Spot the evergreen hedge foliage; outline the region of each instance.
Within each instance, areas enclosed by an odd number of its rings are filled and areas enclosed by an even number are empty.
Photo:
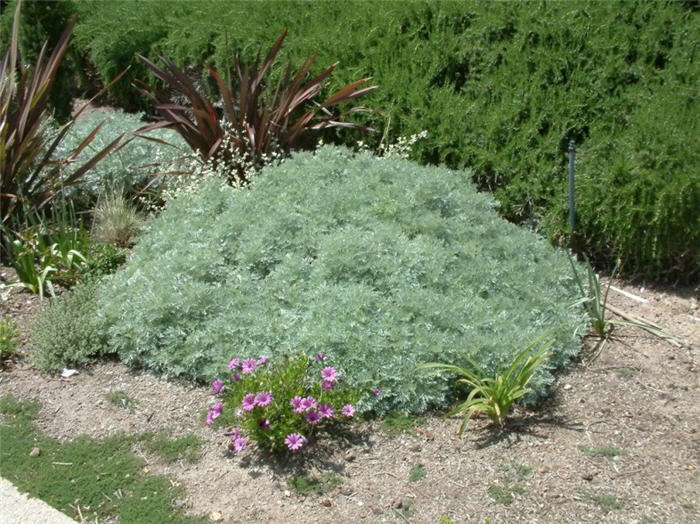
[[[533,383],[538,396],[544,393],[553,369],[563,366],[581,347],[577,336],[587,321],[581,311],[570,306],[577,300],[566,256],[550,247],[546,241],[497,217],[495,200],[472,187],[469,172],[433,167],[326,146],[314,153],[299,153],[280,165],[266,167],[250,188],[235,190],[214,179],[206,180],[195,194],[173,200],[139,240],[129,264],[105,283],[98,312],[112,346],[124,361],[167,374],[206,380],[220,375],[231,356],[282,355],[325,350],[331,361],[346,373],[349,382],[367,391],[379,386],[382,396],[365,395],[363,408],[415,412],[442,405],[452,396],[450,377],[435,377],[416,372],[415,365],[434,360],[465,365],[469,355],[491,372],[502,371],[518,351],[537,336],[552,328],[556,340],[553,358]]]
[[[131,2],[80,2],[81,22],[76,31],[76,42],[91,56],[106,81],[131,64],[130,76],[149,78],[133,54],[165,55],[199,75],[203,64],[211,62],[223,71],[233,52],[241,48],[244,58],[253,58],[260,46],[268,46],[284,26],[290,30],[283,52],[298,64],[309,54],[317,54],[319,67],[340,61],[330,87],[334,89],[360,76],[370,75],[380,87],[366,102],[381,111],[369,122],[382,131],[387,125],[389,140],[427,130],[430,137],[417,145],[415,160],[457,168],[469,167],[478,186],[494,190],[506,218],[535,225],[550,239],[560,243],[569,233],[566,218],[566,151],[568,140],[576,140],[582,156],[578,171],[578,210],[581,238],[585,248],[602,263],[621,257],[629,275],[692,281],[700,277],[699,150],[691,145],[697,140],[700,117],[696,96],[700,79],[697,55],[700,26],[697,10],[691,2],[391,2],[141,2],[136,10]],[[125,78],[115,89],[116,99],[126,108],[144,110],[143,102]],[[359,135],[341,130],[337,138],[350,145]]]
[[[21,7],[19,39],[20,53],[24,64],[35,64],[43,44],[48,41],[49,55],[76,11],[76,5],[72,0],[50,1],[28,1],[24,0]],[[78,93],[76,82],[81,76],[82,61],[76,50],[75,46],[71,46],[58,71],[53,89],[50,94],[50,101],[55,119],[64,122],[70,118],[72,98]],[[17,0],[10,0],[3,8],[0,26],[0,48],[4,50],[10,39],[13,18],[17,5]]]

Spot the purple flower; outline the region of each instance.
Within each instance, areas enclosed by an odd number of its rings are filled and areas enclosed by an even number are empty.
[[[240,435],[233,439],[234,450],[237,452],[242,452],[246,447],[247,442],[247,438],[242,435]]]
[[[324,360],[325,356],[325,352],[319,352],[314,356],[314,360],[317,362],[320,362]]]
[[[329,366],[324,368],[321,371],[321,375],[323,379],[324,380],[335,381],[335,380],[337,376],[337,372],[335,368]]]
[[[206,418],[206,425],[212,425],[214,420],[219,417],[222,411],[223,407],[222,402],[218,402],[212,406],[209,411]]]
[[[303,399],[299,396],[295,396],[290,400],[290,404],[294,409],[295,412],[298,413],[305,411],[305,409],[302,405]]]
[[[236,373],[234,373],[232,377],[232,379],[235,383],[236,382],[240,380],[241,380],[241,378],[240,374]]]
[[[306,443],[306,439],[301,435],[297,433],[291,433],[285,438],[284,442],[291,451],[295,451],[299,449]]]
[[[300,407],[303,408],[303,411],[308,411],[317,407],[317,403],[315,399],[311,396],[302,399],[301,402]]]
[[[249,393],[244,396],[242,400],[242,404],[243,410],[248,411],[250,411],[254,409],[256,405],[255,401],[256,397],[257,396],[253,393]]]
[[[224,385],[222,380],[218,378],[212,382],[211,387],[211,394],[214,395],[218,395],[222,390]]]
[[[240,365],[240,359],[238,358],[234,358],[228,363],[228,367],[231,371],[239,367]]]
[[[309,424],[314,425],[318,424],[322,419],[321,415],[317,411],[313,410],[311,410],[307,413],[306,420]]]
[[[376,387],[373,391],[373,392],[376,397],[380,396],[381,392],[381,389],[377,388]]]
[[[319,409],[319,413],[321,417],[322,418],[332,418],[334,413],[334,411],[330,404],[325,403],[320,405]]]
[[[273,396],[271,392],[260,392],[255,397],[255,404],[261,407],[265,407],[269,405],[273,400]]]
[[[270,428],[270,425],[269,420],[260,418],[258,421],[258,424],[261,429],[265,430]]]
[[[257,365],[263,365],[267,363],[268,361],[268,357],[266,356],[261,356],[256,362]]]
[[[343,407],[341,411],[345,416],[351,418],[354,416],[355,410],[354,406],[348,404],[344,406]]]
[[[251,374],[253,373],[256,366],[256,360],[252,358],[251,358],[244,360],[241,366],[241,369],[242,373],[247,374]]]
[[[331,380],[323,380],[321,384],[322,389],[325,390],[332,390],[334,386],[334,382]]]

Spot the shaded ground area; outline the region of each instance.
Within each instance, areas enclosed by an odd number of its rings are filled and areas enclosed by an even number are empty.
[[[345,441],[326,441],[290,462],[277,464],[249,450],[237,457],[227,454],[227,438],[203,425],[202,414],[210,401],[208,388],[162,380],[113,362],[103,362],[68,379],[43,375],[21,360],[0,373],[0,393],[40,400],[42,407],[36,422],[50,436],[69,440],[79,435],[106,436],[121,432],[165,431],[172,435],[196,434],[203,442],[201,459],[194,463],[182,461],[166,465],[143,449],[137,449],[152,473],[165,473],[186,489],[187,497],[175,503],[194,514],[204,514],[221,521],[328,522],[341,521],[396,522],[448,522],[536,522],[700,522],[700,437],[700,402],[697,361],[700,344],[700,316],[696,289],[648,290],[617,282],[618,287],[647,300],[644,304],[611,290],[610,302],[618,308],[653,321],[690,344],[682,349],[637,328],[617,326],[604,344],[588,337],[580,360],[559,377],[548,403],[535,411],[518,411],[506,433],[492,433],[485,419],[476,420],[461,439],[455,433],[459,421],[434,415],[423,418],[406,433],[390,436],[382,422],[358,423]],[[35,298],[14,289],[2,302],[2,314],[16,318],[21,329],[36,307]],[[325,493],[298,494],[311,478],[324,481]],[[109,393],[122,392],[134,403],[127,406],[107,400]]]

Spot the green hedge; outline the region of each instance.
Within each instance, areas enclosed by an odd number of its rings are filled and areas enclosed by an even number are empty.
[[[389,139],[428,130],[429,138],[418,144],[414,158],[423,163],[444,163],[451,168],[469,167],[479,187],[493,190],[501,204],[501,214],[514,221],[530,223],[556,242],[566,237],[566,148],[569,140],[577,140],[581,153],[578,209],[583,246],[603,263],[621,256],[628,274],[679,280],[696,280],[700,274],[700,233],[697,197],[700,185],[698,149],[691,145],[697,138],[699,76],[697,55],[698,14],[689,3],[631,2],[238,2],[127,2],[80,2],[82,22],[77,30],[77,43],[90,54],[105,80],[132,64],[131,78],[147,74],[133,59],[135,51],[153,57],[161,53],[186,66],[212,62],[220,68],[237,48],[247,57],[253,57],[261,45],[266,49],[284,26],[290,28],[284,52],[298,63],[308,54],[317,54],[317,68],[340,61],[333,87],[368,74],[382,87],[365,102],[383,111],[369,119],[382,132],[390,120]],[[126,108],[143,110],[142,100],[125,79],[115,90],[115,98]],[[338,139],[349,144],[358,137],[352,132],[340,132]],[[613,166],[630,174],[624,177],[613,173]]]
[[[381,397],[366,396],[363,407],[385,411],[393,409],[415,412],[442,405],[451,397],[451,383],[446,377],[432,377],[416,372],[415,365],[436,360],[466,364],[465,357],[472,357],[491,372],[501,371],[528,342],[551,328],[557,343],[549,366],[533,383],[538,396],[544,393],[553,369],[563,366],[580,348],[578,336],[586,322],[580,309],[571,307],[577,298],[566,256],[532,233],[498,218],[492,198],[473,189],[469,172],[422,166],[405,160],[380,159],[371,155],[327,146],[314,153],[300,153],[280,165],[266,168],[250,189],[236,190],[211,179],[195,194],[172,201],[140,239],[127,266],[105,283],[99,310],[111,346],[124,361],[162,373],[206,380],[218,376],[232,356],[272,356],[324,350],[356,386],[382,389]]]
[[[70,0],[64,0],[55,2],[37,1],[22,1],[20,21],[19,40],[19,45],[21,56],[25,64],[34,64],[44,43],[48,41],[50,53],[76,11],[75,1]],[[81,75],[81,68],[83,64],[74,46],[67,54],[58,72],[50,98],[51,105],[56,119],[62,122],[66,121],[70,118],[72,98],[78,94],[78,87],[77,82]],[[12,24],[18,0],[10,0],[3,8],[0,24],[0,47],[4,50],[10,39]]]

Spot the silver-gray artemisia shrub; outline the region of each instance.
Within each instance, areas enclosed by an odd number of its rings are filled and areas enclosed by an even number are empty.
[[[416,373],[416,365],[432,361],[465,365],[467,355],[493,374],[506,368],[521,348],[541,333],[553,328],[553,355],[531,384],[538,396],[552,380],[551,370],[565,364],[581,348],[578,336],[587,320],[583,311],[569,307],[578,297],[566,256],[532,233],[498,218],[493,198],[475,191],[469,173],[419,165],[401,159],[383,158],[327,146],[314,153],[300,153],[279,165],[265,168],[248,189],[231,189],[215,179],[206,180],[195,193],[173,200],[139,240],[130,263],[105,284],[99,312],[111,345],[125,361],[167,374],[207,380],[219,375],[232,355],[268,355],[273,359],[285,354],[326,352],[347,374],[348,383],[368,389],[360,407],[385,412],[392,409],[415,412],[447,404],[453,398],[452,377]]]

